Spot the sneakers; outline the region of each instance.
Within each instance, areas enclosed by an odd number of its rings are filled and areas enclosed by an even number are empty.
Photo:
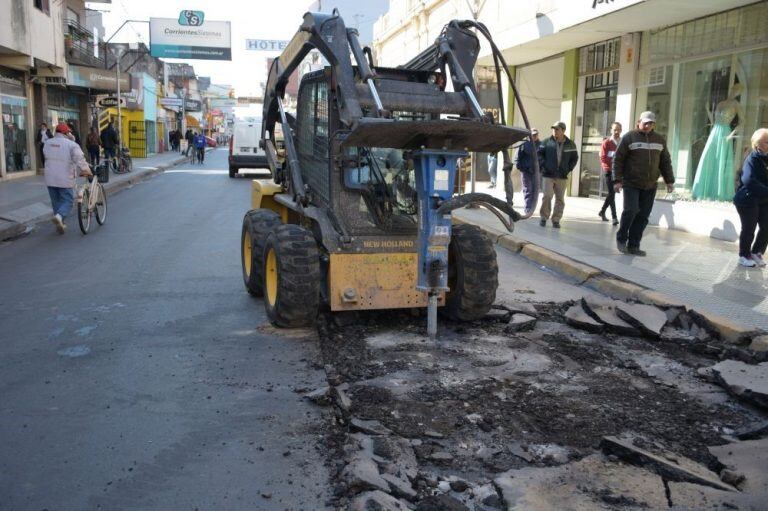
[[[544,227],[546,226],[546,222],[547,220],[543,218],[539,221],[540,226]]]
[[[60,234],[64,234],[66,230],[66,227],[60,214],[55,214],[53,218],[52,217],[52,222],[55,226],[58,233]]]
[[[753,262],[754,261],[758,267],[765,267],[766,263],[762,256],[762,254],[758,253],[754,253],[750,255]]]
[[[617,218],[613,218],[612,223],[613,226],[615,226],[619,225],[620,222],[619,221]]]
[[[646,252],[638,247],[628,247],[626,252],[632,255],[643,257],[646,256]]]
[[[559,229],[560,227],[560,223],[558,222],[553,221],[552,223],[552,227],[556,229]]]
[[[602,221],[607,222],[608,220],[607,216],[606,216],[604,211],[600,211],[598,215],[600,217]]]
[[[618,251],[624,254],[628,253],[626,242],[617,241],[616,243]]]
[[[752,268],[750,267],[755,267],[758,265],[757,264],[753,259],[740,256],[738,262],[739,265],[745,267]]]

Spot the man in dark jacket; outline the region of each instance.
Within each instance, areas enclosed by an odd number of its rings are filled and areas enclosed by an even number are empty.
[[[531,133],[530,140],[525,141],[519,148],[516,155],[515,165],[521,171],[522,189],[524,199],[526,216],[530,214],[535,209],[540,179],[536,173],[534,164],[535,162],[534,157],[538,159],[539,167],[539,173],[543,167],[543,163],[539,154],[539,149],[541,145],[539,138],[537,128],[532,128]]]
[[[641,114],[636,128],[623,136],[616,150],[613,161],[613,172],[614,189],[618,193],[624,190],[623,210],[616,238],[619,252],[645,257],[646,252],[640,249],[640,242],[654,203],[658,179],[662,174],[668,193],[674,190],[674,176],[670,157],[664,137],[654,131],[656,118],[654,112],[646,111]]]
[[[101,144],[103,148],[105,159],[113,160],[113,164],[116,156],[116,148],[119,143],[119,138],[112,122],[109,122],[107,127],[101,132]]]
[[[185,156],[188,156],[190,151],[194,151],[194,134],[191,129],[187,129],[187,130],[184,137],[187,142],[187,147],[185,152]]]
[[[575,145],[565,134],[566,124],[561,121],[551,126],[552,136],[544,142],[538,151],[541,157],[544,195],[540,209],[540,225],[544,227],[550,215],[552,197],[555,196],[555,206],[552,215],[552,224],[553,228],[559,228],[565,205],[564,197],[567,186],[567,178],[578,162],[578,154]]]

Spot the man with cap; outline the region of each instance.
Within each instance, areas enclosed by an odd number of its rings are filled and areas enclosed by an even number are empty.
[[[74,199],[73,189],[75,185],[76,170],[82,176],[93,176],[80,146],[73,140],[69,138],[70,129],[65,123],[61,123],[56,126],[54,137],[44,142],[43,151],[45,158],[45,180],[51,200],[54,216],[52,220],[57,230],[61,234],[65,233],[66,227],[64,220],[71,210],[73,205]]]
[[[531,132],[530,139],[520,145],[516,154],[515,165],[521,171],[522,189],[525,206],[525,215],[529,216],[534,210],[538,194],[538,185],[540,180],[536,173],[534,157],[538,160],[540,170],[543,165],[539,153],[539,149],[541,145],[539,138],[539,133],[536,128],[532,128]]]
[[[566,124],[561,121],[551,125],[552,136],[546,140],[538,150],[541,157],[544,194],[540,210],[540,226],[545,226],[551,211],[552,227],[559,228],[565,205],[564,199],[568,176],[575,167],[578,161],[578,153],[575,145],[569,138],[565,136]],[[555,198],[555,207],[552,213],[551,204],[553,194]]]
[[[654,131],[656,120],[654,112],[646,111],[641,114],[636,128],[623,136],[615,152],[612,169],[614,188],[617,193],[624,191],[623,209],[616,237],[617,247],[621,253],[645,257],[646,252],[640,249],[640,242],[653,207],[659,176],[663,176],[668,193],[674,190],[674,176],[670,157],[664,137]]]

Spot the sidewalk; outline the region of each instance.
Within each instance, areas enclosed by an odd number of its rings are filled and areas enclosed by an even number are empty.
[[[52,215],[49,197],[42,174],[30,177],[0,182],[0,241],[16,236],[32,228],[35,224],[50,220]],[[133,160],[133,171],[126,174],[111,174],[108,183],[103,184],[108,193],[114,193],[139,181],[173,166],[186,160],[184,156],[174,152],[164,152],[148,158],[137,158]]]
[[[561,230],[552,229],[550,221],[545,228],[539,225],[538,209],[532,218],[516,223],[511,238],[525,241],[563,255],[624,280],[664,294],[703,313],[728,318],[733,322],[749,329],[768,329],[768,284],[765,279],[767,270],[743,268],[737,265],[738,244],[674,230],[648,225],[641,246],[648,254],[645,258],[620,254],[615,245],[616,227],[600,220],[597,214],[602,204],[601,200],[566,196],[566,205]],[[491,213],[483,209],[463,209],[454,213],[459,219],[501,232],[505,228]],[[502,189],[487,189],[487,183],[477,183],[476,192],[486,192],[503,199]],[[521,195],[516,193],[515,202],[519,211],[523,201]],[[621,212],[621,194],[617,194],[617,210]]]

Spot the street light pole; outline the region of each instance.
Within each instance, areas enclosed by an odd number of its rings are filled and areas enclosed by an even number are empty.
[[[122,48],[118,47],[116,49],[116,58],[117,56],[116,68],[117,99],[118,123],[118,137],[119,141],[118,148],[118,155],[122,155],[122,133],[121,110],[121,98],[120,75],[120,64],[122,53]]]

